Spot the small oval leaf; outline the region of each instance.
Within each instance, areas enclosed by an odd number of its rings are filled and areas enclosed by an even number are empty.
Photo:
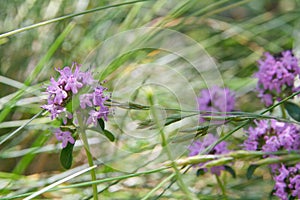
[[[62,149],[60,156],[60,161],[62,166],[66,169],[70,169],[72,164],[73,157],[72,152],[73,154],[73,150],[74,144],[68,143],[66,147]]]
[[[224,164],[225,171],[229,172],[232,176],[234,178],[236,178],[236,174],[233,168],[229,166],[225,165]]]
[[[300,122],[300,108],[297,104],[290,102],[286,102],[285,101],[284,106],[290,116],[291,117],[295,120],[299,122]]]
[[[115,136],[109,131],[108,130],[104,130],[97,128],[93,127],[88,129],[89,130],[91,130],[101,134],[105,136],[112,142],[115,140]]]
[[[112,143],[115,139],[115,136],[109,131],[108,130],[104,130],[104,134]]]
[[[205,174],[205,170],[203,169],[198,169],[196,173],[197,176],[201,176]]]
[[[247,174],[246,175],[248,179],[251,179],[253,174],[257,167],[258,169],[259,165],[250,165],[247,170]]]
[[[105,128],[105,124],[103,119],[101,118],[97,120],[99,121],[98,122],[102,130],[106,129]]]

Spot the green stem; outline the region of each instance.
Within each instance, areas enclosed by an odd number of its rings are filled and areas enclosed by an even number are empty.
[[[78,118],[79,130],[86,154],[88,159],[88,163],[90,167],[94,166],[93,159],[89,146],[86,133],[86,127],[84,123],[81,115],[79,114],[78,113],[77,118]],[[93,185],[92,183],[93,195],[94,200],[98,200],[98,196],[97,185],[95,182]],[[96,181],[96,174],[95,169],[91,169],[93,170],[90,170],[91,178],[92,181]]]
[[[280,104],[280,106],[282,114],[282,118],[286,119],[287,118],[286,113],[284,106],[284,104]]]
[[[215,175],[217,181],[220,188],[222,192],[222,194],[225,200],[226,198],[227,200],[226,192],[225,188],[221,180],[220,181],[220,177],[217,175]]]
[[[178,185],[182,191],[186,194],[188,199],[192,199],[190,200],[196,199],[195,195],[192,194],[189,190],[185,184],[183,180],[180,172],[178,168],[177,169],[177,165],[172,156],[171,150],[170,149],[164,132],[163,129],[164,128],[162,124],[161,125],[161,121],[158,116],[156,111],[156,107],[154,105],[154,101],[153,92],[151,88],[147,88],[148,98],[148,99],[150,103],[150,110],[153,116],[154,120],[158,127],[161,137],[162,142],[162,146],[166,152],[168,157],[171,162],[171,165],[175,172],[176,176],[176,180],[178,181]]]
[[[173,178],[173,177],[177,174],[173,173],[171,175],[166,178],[166,179],[161,182],[154,188],[144,196],[141,200],[145,200],[147,199],[155,192],[166,183]]]
[[[92,155],[91,155],[89,146],[85,130],[83,130],[85,129],[81,130],[81,136],[84,146],[88,160],[88,163],[90,167],[94,166],[93,159]],[[98,197],[97,184],[92,184],[93,192],[93,194],[94,200],[98,200]],[[95,169],[94,169],[90,170],[90,172],[92,181],[96,181],[96,174]]]

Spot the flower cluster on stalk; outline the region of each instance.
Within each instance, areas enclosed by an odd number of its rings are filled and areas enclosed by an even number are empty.
[[[226,112],[232,112],[235,106],[235,95],[230,89],[226,88],[222,88],[215,86],[208,89],[204,89],[200,91],[200,95],[197,99],[198,106],[198,110],[202,112],[199,118],[200,123],[207,121],[207,117],[222,116],[226,116]],[[200,140],[194,141],[189,148],[189,156],[194,156],[198,154],[219,139],[210,133],[204,137],[202,141]],[[228,152],[227,146],[227,142],[222,141],[211,150],[208,154],[223,154]],[[225,169],[224,166],[215,166],[210,169],[212,174],[220,175],[221,171]],[[197,165],[200,169],[205,163],[201,163]],[[221,120],[216,120],[212,120],[217,123],[221,122]],[[206,172],[207,170],[206,168],[202,169]]]
[[[291,51],[284,51],[278,56],[274,56],[267,52],[264,55],[264,59],[258,60],[259,70],[255,75],[258,80],[257,86],[258,96],[266,106],[271,106],[275,100],[279,101],[295,92],[300,88],[295,86],[295,80],[300,74],[300,69],[297,58],[293,55]],[[293,151],[300,151],[300,128],[294,124],[290,124],[273,120],[255,120],[255,127],[250,127],[246,132],[248,136],[244,143],[245,150],[260,150],[264,152],[274,152],[282,150]],[[300,164],[279,163],[270,165],[273,178],[275,182],[274,190],[274,194],[281,199],[285,200],[289,199],[300,198]],[[275,157],[275,155],[268,155],[267,157]]]
[[[258,61],[259,67],[259,71],[255,75],[256,78],[258,78],[257,89],[259,94],[258,95],[266,106],[271,106],[275,100],[281,100],[282,98],[290,95],[297,90],[294,83],[296,77],[299,77],[300,73],[300,68],[298,63],[298,59],[293,55],[291,51],[284,51],[280,55],[276,57],[267,52],[264,58]]]
[[[217,137],[216,137],[212,134],[209,133],[204,137],[202,141],[199,140],[192,143],[192,144],[189,148],[189,156],[193,156],[197,155],[208,147],[212,144],[217,141]],[[208,154],[216,154],[216,155],[220,154],[224,154],[229,152],[228,148],[227,147],[227,142],[223,141],[222,141],[213,148]],[[224,166],[215,166],[210,168],[211,172],[211,173],[219,176],[221,172],[221,171],[225,169]],[[205,164],[205,163],[201,163],[196,166],[200,168]],[[202,169],[206,172],[207,170],[206,168]]]
[[[73,63],[71,67],[67,66],[62,69],[56,69],[60,74],[59,78],[56,80],[52,77],[50,80],[50,85],[47,87],[46,92],[48,95],[47,103],[41,107],[48,111],[49,111],[51,119],[61,119],[65,125],[71,121],[76,124],[78,120],[75,116],[82,112],[77,109],[71,110],[67,108],[68,103],[75,97],[77,97],[73,95],[79,95],[80,108],[85,110],[89,109],[89,116],[83,119],[87,126],[91,124],[97,125],[97,120],[102,118],[106,121],[109,113],[109,108],[104,104],[109,98],[109,96],[105,94],[105,90],[108,90],[100,84],[94,79],[90,71],[84,72],[80,71],[80,67],[77,63]],[[56,129],[55,134],[57,140],[62,141],[62,147],[64,148],[67,146],[68,142],[74,144],[75,140],[72,135],[71,131],[64,131],[60,129]],[[89,90],[93,91],[90,93],[80,93],[80,91],[87,91]]]
[[[275,121],[277,120],[258,120],[260,121],[255,121],[256,127],[251,127],[246,131],[248,135],[247,139],[244,143],[245,150],[249,150],[253,151],[260,150],[264,152],[275,152],[280,150],[295,151],[300,150],[300,129],[296,125]],[[295,197],[300,198],[300,164],[296,164],[295,166],[287,166],[283,164],[271,164],[270,167],[271,167],[274,180],[275,181],[274,194],[282,199],[288,199],[289,194]],[[268,155],[267,157],[276,157],[273,155]]]
[[[299,163],[294,166],[286,167],[286,166],[282,164],[278,171],[278,173],[274,176],[275,184],[275,192],[274,194],[283,200],[290,200],[289,195],[294,198],[300,199],[300,165]]]
[[[202,114],[201,113],[202,117],[200,115],[199,121],[201,122],[205,122],[205,116],[216,116],[216,112],[220,112],[219,117],[220,115],[222,116],[226,115],[226,112],[230,112],[233,111],[235,104],[235,96],[233,92],[227,88],[221,88],[217,86],[215,86],[208,89],[205,89],[201,90],[200,95],[197,99],[198,106],[198,110],[204,112],[208,112]]]

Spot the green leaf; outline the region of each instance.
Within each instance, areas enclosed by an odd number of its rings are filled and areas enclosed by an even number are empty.
[[[229,166],[225,165],[224,164],[225,171],[229,172],[232,176],[234,178],[236,178],[236,174],[233,168]]]
[[[101,118],[97,120],[99,121],[98,122],[102,130],[105,130],[105,124],[103,119]]]
[[[184,129],[185,130],[180,130],[180,132],[192,132],[199,131],[197,132],[202,131],[207,131],[208,129],[211,125],[205,125],[201,126],[198,126],[190,128]]]
[[[198,169],[196,173],[197,176],[201,176],[205,174],[205,170],[203,169]]]
[[[176,115],[172,115],[166,118],[165,126],[169,125],[170,124],[174,123],[181,120],[182,119],[182,115],[180,114],[174,114]]]
[[[295,120],[299,122],[300,122],[300,108],[297,104],[290,102],[286,102],[285,101],[284,106],[290,116],[291,117]]]
[[[109,131],[108,130],[104,130],[103,132],[106,137],[112,142],[115,140],[115,136]]]
[[[93,127],[88,129],[89,130],[91,130],[101,134],[105,136],[112,142],[115,140],[115,137],[110,131],[97,128]]]
[[[62,149],[60,156],[60,161],[62,166],[66,169],[70,169],[72,164],[73,156],[73,154],[72,156],[74,144],[72,144],[68,142],[67,146],[66,147]]]
[[[250,165],[247,170],[247,174],[246,175],[248,179],[251,179],[253,174],[257,167],[258,169],[259,165]]]

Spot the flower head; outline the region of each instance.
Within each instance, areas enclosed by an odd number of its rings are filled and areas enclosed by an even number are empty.
[[[251,127],[246,131],[248,134],[248,138],[244,141],[244,146],[246,150],[261,150],[265,152],[274,152],[280,150],[296,150],[300,149],[300,132],[299,128],[292,124],[285,123],[274,120],[258,120],[260,121],[255,121],[256,127]]]
[[[205,89],[200,92],[200,97],[197,98],[198,106],[199,111],[218,112],[224,112],[222,113],[233,111],[235,104],[235,100],[234,93],[230,90],[228,88],[224,88],[224,89],[217,86],[215,86],[210,89]],[[200,117],[200,122],[204,122],[206,120],[202,117]],[[214,114],[205,114],[202,116],[210,116]]]
[[[247,130],[248,136],[247,140],[245,140],[244,144],[245,150],[261,150],[264,152],[275,152],[281,150],[300,150],[300,130],[296,125],[275,121],[277,120],[255,120],[256,127],[251,127]],[[274,194],[281,199],[288,200],[288,196],[290,195],[294,197],[300,198],[300,162],[294,166],[286,166],[282,164],[269,164],[272,170],[273,178],[275,182],[274,190]],[[267,157],[275,157],[275,155],[268,155]]]
[[[74,114],[73,111],[78,111],[76,115],[83,113],[81,109],[88,110],[90,116],[84,119],[86,124],[88,125],[92,124],[97,125],[98,119],[102,118],[106,121],[109,113],[109,108],[104,104],[110,97],[104,93],[106,89],[95,80],[94,80],[90,71],[86,72],[80,71],[80,66],[75,63],[70,67],[67,66],[62,69],[56,69],[60,74],[60,75],[57,81],[53,78],[50,79],[50,84],[47,88],[48,98],[48,103],[40,107],[50,112],[52,121],[54,119],[61,119],[64,124],[72,123],[71,119],[73,120],[73,124],[78,121],[78,120]],[[69,142],[73,144],[74,140],[71,135],[71,132],[66,131],[64,132],[60,131],[56,131],[57,139],[63,142],[63,149],[67,144]],[[66,107],[67,103],[73,98],[77,98],[79,96],[79,100],[80,108],[71,110]],[[87,90],[81,90],[82,88],[90,89],[94,92],[90,93],[86,93],[82,92]],[[76,95],[81,89],[80,95]]]
[[[292,51],[283,51],[280,56],[276,57],[273,56],[268,52],[263,55],[265,55],[264,59],[258,61],[259,67],[259,71],[255,75],[256,78],[258,78],[257,89],[259,93],[258,95],[262,100],[265,105],[268,106],[272,105],[274,100],[280,100],[285,97],[291,95],[296,89],[294,85],[295,76],[296,77],[300,75],[300,69],[297,58],[293,56]]]
[[[286,166],[282,164],[281,166],[276,173],[276,174],[273,178],[275,182],[274,191],[275,189],[274,195],[278,196],[279,198],[284,200],[288,200],[290,195],[295,198],[299,199],[300,197],[300,167],[298,163],[296,166],[286,167]]]
[[[189,148],[189,152],[190,150],[189,156],[194,156],[199,154],[200,152],[204,150],[213,143],[217,141],[217,139],[214,135],[210,134],[208,134],[204,137],[203,141],[195,141]],[[224,141],[222,141],[213,148],[208,154],[221,154],[228,153],[229,151],[227,148],[227,143]],[[224,166],[216,166],[211,168],[211,173],[218,175],[220,175],[222,169],[223,170],[224,170]],[[204,163],[199,163],[201,164],[196,165],[201,168],[201,165],[202,167]],[[207,169],[203,169],[206,171],[207,171]]]
[[[72,137],[71,132],[67,131],[63,131],[59,129],[56,129],[55,134],[56,137],[58,141],[62,141],[62,148],[65,148],[67,146],[68,142],[72,144],[76,143],[75,142],[74,138]]]

